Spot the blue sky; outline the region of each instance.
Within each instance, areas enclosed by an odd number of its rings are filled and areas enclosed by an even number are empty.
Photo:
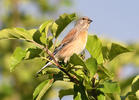
[[[139,0],[72,0],[73,2],[73,6],[71,7],[62,7],[57,14],[56,18],[57,17],[61,14],[66,13],[71,13],[75,12],[79,15],[82,16],[86,16],[90,17],[94,21],[91,25],[89,31],[90,33],[94,33],[98,35],[99,37],[103,37],[118,41],[125,42],[135,42],[135,41],[139,42]],[[27,13],[32,14],[33,14],[36,16],[38,16],[38,9],[36,9],[35,5],[25,3],[25,4],[20,5],[20,9],[24,9],[28,11]],[[0,10],[1,8],[0,15],[3,11],[4,14],[4,12],[1,5]],[[57,1],[55,0],[51,0],[51,2]],[[70,28],[71,30],[71,27]]]
[[[139,0],[74,0],[76,1],[74,7],[75,8],[74,10],[82,15],[87,16],[88,16],[94,20],[94,22],[91,26],[89,31],[97,34],[101,37],[105,37],[113,39],[118,41],[127,42],[139,41]]]

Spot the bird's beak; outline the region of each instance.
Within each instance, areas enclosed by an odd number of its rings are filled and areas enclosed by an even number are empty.
[[[94,21],[90,19],[88,20],[89,24]]]

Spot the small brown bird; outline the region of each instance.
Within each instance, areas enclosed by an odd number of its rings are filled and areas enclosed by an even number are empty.
[[[60,45],[57,47],[53,53],[57,61],[60,60],[64,60],[65,64],[69,59],[74,53],[79,54],[84,50],[86,45],[88,33],[88,30],[90,23],[93,21],[87,17],[83,17],[81,18],[76,22],[75,26],[65,37],[62,41]],[[40,72],[48,66],[49,66],[53,63],[49,62],[45,65],[45,66],[41,68],[41,69],[38,73]]]

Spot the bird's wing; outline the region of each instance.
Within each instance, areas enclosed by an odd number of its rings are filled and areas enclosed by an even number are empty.
[[[60,45],[55,49],[53,53],[54,55],[61,49],[70,42],[74,39],[76,34],[74,34],[78,31],[76,29],[72,29],[65,37],[62,41]]]
[[[75,33],[77,32],[77,31],[74,27],[64,38],[61,43],[62,44],[67,43],[73,40],[75,34],[76,35]]]

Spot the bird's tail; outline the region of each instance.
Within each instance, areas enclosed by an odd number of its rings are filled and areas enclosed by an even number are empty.
[[[52,65],[51,61],[50,63],[49,61],[47,64],[40,69],[37,73],[38,74],[44,69],[48,66]]]

